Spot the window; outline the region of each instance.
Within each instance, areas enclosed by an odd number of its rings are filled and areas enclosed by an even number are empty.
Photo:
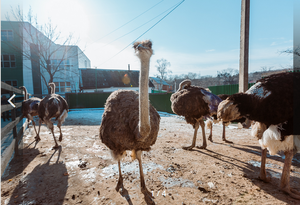
[[[56,86],[55,92],[71,92],[71,83],[69,82],[54,82]]]
[[[15,55],[14,55],[5,54],[1,55],[1,67],[8,68],[15,68],[16,66],[16,62]]]
[[[18,87],[17,84],[17,80],[8,80],[4,82],[7,83],[7,84],[17,88]]]
[[[1,41],[13,41],[13,31],[11,30],[1,30]]]
[[[55,68],[59,65],[59,69],[61,70],[65,69],[66,70],[70,70],[70,67],[72,67],[71,63],[69,59],[64,60],[60,59],[54,59],[50,60],[50,62],[51,66]]]

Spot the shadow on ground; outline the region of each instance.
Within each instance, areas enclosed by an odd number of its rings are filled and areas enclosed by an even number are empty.
[[[65,164],[59,163],[59,159],[62,148],[60,146],[57,150],[53,150],[53,154],[45,164],[40,164],[35,167],[32,172],[24,175],[19,181],[18,185],[13,191],[9,200],[8,204],[63,204],[64,199],[68,188],[68,176],[64,174],[67,170]],[[51,159],[57,151],[58,155],[56,162],[50,163]],[[14,171],[14,167],[12,167],[11,171]]]

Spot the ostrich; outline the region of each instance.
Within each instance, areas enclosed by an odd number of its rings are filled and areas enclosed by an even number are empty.
[[[113,158],[118,161],[119,177],[117,185],[115,189],[123,191],[123,179],[121,173],[121,167],[120,162],[126,151],[127,150],[131,150],[133,159],[137,158],[139,165],[141,189],[142,193],[146,196],[151,197],[151,193],[147,189],[145,184],[141,158],[142,151],[149,151],[151,146],[156,142],[157,136],[159,129],[160,117],[155,108],[149,103],[148,90],[149,65],[151,56],[153,52],[152,47],[152,43],[149,39],[141,42],[135,42],[133,46],[137,55],[141,62],[141,67],[139,83],[140,88],[138,93],[134,91],[126,90],[118,90],[113,92],[108,98],[105,105],[105,110],[102,117],[102,121],[100,127],[100,140],[110,149]]]
[[[171,107],[174,113],[185,117],[187,123],[193,125],[194,131],[193,141],[191,146],[181,147],[186,150],[190,150],[195,147],[196,141],[197,132],[200,124],[202,129],[203,143],[201,147],[197,146],[197,148],[206,149],[207,145],[205,134],[205,128],[204,130],[205,125],[203,119],[207,117],[217,113],[218,104],[222,101],[219,97],[213,94],[205,89],[201,87],[196,86],[192,86],[190,80],[185,80],[180,83],[179,88],[171,97],[170,99],[172,103]]]
[[[222,102],[220,103],[217,116],[226,122],[241,118],[243,115],[252,120],[256,121],[252,129],[252,135],[258,137],[262,149],[260,178],[264,181],[270,181],[266,174],[265,166],[267,150],[273,155],[280,151],[284,151],[285,157],[284,166],[281,179],[280,188],[294,198],[300,199],[300,193],[290,188],[289,181],[291,163],[293,156],[296,152],[300,152],[300,135],[299,131],[296,131],[296,123],[294,122],[298,116],[294,116],[293,105],[300,105],[300,73],[282,73],[278,74],[274,74],[260,80],[245,93],[240,93],[232,95]],[[293,135],[295,140],[293,141]]]
[[[68,115],[68,105],[65,99],[59,95],[55,93],[55,85],[53,82],[49,84],[51,90],[51,94],[47,95],[40,103],[38,110],[38,114],[40,119],[40,126],[42,121],[46,124],[46,125],[51,131],[55,142],[55,146],[52,148],[57,148],[58,146],[54,133],[54,131],[53,122],[51,122],[51,118],[56,118],[54,119],[58,121],[57,127],[58,127],[60,131],[60,135],[59,140],[61,143],[62,139],[61,125],[62,125]]]
[[[38,140],[39,142],[40,138],[35,126],[35,122],[33,118],[33,117],[38,115],[38,107],[40,103],[41,99],[36,97],[33,97],[29,99],[28,98],[27,90],[25,86],[22,86],[18,88],[22,89],[25,93],[25,99],[22,103],[22,107],[21,109],[22,113],[22,117],[26,117],[29,123],[29,120],[31,120],[34,127],[34,129],[36,133],[36,137],[35,138],[37,142]]]
[[[237,119],[227,123],[223,122],[222,121],[223,129],[222,136],[222,140],[228,143],[233,143],[233,142],[226,139],[225,132],[225,127],[232,122],[238,123],[242,123],[243,128],[249,128],[251,125],[251,121],[244,117]],[[215,115],[212,115],[213,120],[209,118],[207,119],[206,124],[207,129],[210,129],[210,133],[208,139],[209,140],[212,142],[213,142],[212,137],[212,131],[213,123],[216,122],[220,122],[217,119],[217,114],[213,114]],[[219,94],[218,96],[222,101],[227,99],[230,95],[226,94]]]

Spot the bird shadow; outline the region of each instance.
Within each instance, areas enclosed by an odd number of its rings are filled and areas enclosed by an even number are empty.
[[[199,152],[200,153],[209,156],[218,160],[226,163],[238,168],[244,173],[244,177],[250,179],[252,183],[268,194],[271,195],[279,200],[283,201],[289,204],[297,204],[296,200],[291,197],[280,190],[279,187],[282,170],[282,167],[279,172],[269,169],[266,168],[268,175],[271,175],[271,182],[267,183],[259,179],[260,167],[253,166],[253,165],[235,158],[218,153],[208,149],[204,150],[192,149],[191,151]],[[290,176],[291,187],[295,187],[299,192],[300,178],[298,177]],[[240,150],[245,152],[249,152],[249,149],[240,149]],[[240,166],[237,162],[238,162],[245,166]],[[277,188],[274,188],[274,184],[275,186]],[[283,162],[283,158],[281,161]]]
[[[59,162],[60,157],[62,148],[60,147],[54,151],[48,160],[45,164],[40,164],[33,168],[31,172],[21,178],[18,184],[13,191],[9,200],[8,204],[63,204],[64,200],[68,187],[68,176],[63,174],[67,172],[67,169],[64,163]],[[58,152],[56,161],[51,164],[51,158]]]

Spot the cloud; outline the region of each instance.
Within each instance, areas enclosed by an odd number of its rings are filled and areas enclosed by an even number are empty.
[[[214,49],[209,49],[211,50],[207,50],[204,52],[214,52],[216,50]]]

